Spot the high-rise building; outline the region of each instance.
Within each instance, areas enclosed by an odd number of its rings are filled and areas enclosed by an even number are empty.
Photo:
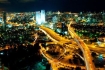
[[[41,23],[45,23],[45,10],[41,10]]]
[[[36,11],[36,22],[39,26],[41,23],[41,15],[40,11]]]
[[[40,11],[36,11],[36,23],[39,25],[43,23],[45,23],[45,10],[41,10],[41,13]]]
[[[3,30],[5,30],[6,26],[6,20],[7,16],[6,18],[6,12],[3,12],[3,19],[4,23],[3,26]]]

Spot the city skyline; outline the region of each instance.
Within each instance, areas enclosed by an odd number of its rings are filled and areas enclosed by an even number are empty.
[[[40,67],[42,67],[42,70],[51,70],[49,69],[56,70],[66,69],[69,70],[83,70],[81,69],[88,70],[94,70],[98,69],[100,70],[104,70],[105,66],[105,18],[105,12],[95,13],[89,12],[85,13],[79,12],[81,13],[64,12],[64,13],[59,11],[55,12],[51,12],[51,11],[48,12],[43,9],[35,12],[0,12],[0,20],[1,18],[0,25],[0,69],[8,70],[22,70],[20,69],[28,70],[26,69],[33,70],[41,70]]]

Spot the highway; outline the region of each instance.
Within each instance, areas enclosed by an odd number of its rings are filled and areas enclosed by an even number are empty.
[[[101,49],[99,50],[96,48],[98,47],[95,47],[96,49],[93,49],[93,46],[89,45],[86,45],[80,37],[74,32],[73,28],[70,27],[70,26],[72,22],[71,22],[68,27],[68,30],[74,40],[75,41],[72,40],[72,44],[74,41],[79,45],[77,46],[82,50],[84,58],[83,58],[80,56],[83,61],[84,59],[86,66],[86,70],[96,70],[95,66],[93,62],[93,58],[92,58],[90,50],[92,50],[96,51],[98,50],[98,51],[99,52],[101,52],[99,51],[103,49]],[[64,44],[68,42],[71,42],[70,40],[64,38],[57,34],[52,30],[48,28],[41,26],[40,27],[40,28],[52,41],[58,43],[63,43]],[[57,35],[57,36],[56,37],[56,35]],[[64,41],[65,41],[65,42],[64,43]],[[68,46],[69,46],[69,45],[68,44]]]
[[[46,53],[46,49],[42,47],[44,46],[41,45],[41,43],[39,44],[41,48],[40,51],[43,56],[49,61],[49,64],[50,62],[53,69],[54,70],[59,70],[57,69],[61,67],[65,68],[70,69],[70,67],[76,68],[78,66],[73,64],[72,64],[62,61],[59,60],[52,57]],[[80,69],[85,69],[85,67],[83,66],[79,66],[82,68]],[[70,56],[70,55],[69,54],[69,56]]]
[[[46,53],[46,49],[43,48],[43,45],[42,47],[40,43],[40,47],[41,47],[40,51],[41,53],[49,62],[51,64],[52,70],[58,70],[60,67],[65,68],[69,70],[70,70],[71,67],[76,68],[77,66],[78,65],[71,64],[63,61],[59,61],[59,60],[52,57]],[[78,66],[81,67],[82,70],[86,70],[85,66]],[[100,69],[98,70],[104,70],[104,68],[97,68],[96,70]]]
[[[91,53],[88,47],[83,41],[74,31],[71,26],[71,24],[74,22],[71,21],[68,27],[68,30],[69,32],[77,43],[80,48],[81,49],[83,53],[84,59],[86,66],[86,70],[96,70],[95,67],[94,62],[93,64],[93,59],[91,55]]]
[[[57,43],[59,42],[66,43],[71,41],[67,39],[63,37],[62,37],[58,34],[52,30],[43,26],[41,26],[39,27],[41,31],[45,33],[52,41]]]
[[[53,42],[47,42],[47,44],[60,44],[63,45],[64,43],[68,43],[68,45],[67,44],[65,44],[66,45],[66,47],[63,46],[65,50],[65,52],[62,53],[61,55],[59,55],[59,57],[55,59],[50,57],[45,53],[45,51],[43,51],[45,49],[41,46],[41,43],[40,45],[42,49],[40,49],[41,54],[50,62],[52,67],[54,70],[57,70],[59,67],[62,67],[63,64],[63,67],[69,67],[68,70],[70,67],[73,67],[76,68],[76,65],[72,65],[65,60],[69,59],[71,54],[69,55],[69,57],[68,56],[67,57],[65,57],[65,53],[66,53],[66,51],[68,51],[72,53],[74,48],[75,49],[75,47],[72,46],[76,46],[77,47],[77,45],[75,45],[75,44],[73,40],[68,40],[62,37],[57,34],[54,31],[48,28],[42,26],[40,27],[41,31],[43,31]],[[64,56],[66,59],[62,60],[60,59],[60,56]],[[85,69],[86,68],[81,66],[82,69]],[[60,63],[59,67],[56,67],[56,65],[58,66],[59,63]],[[71,42],[71,43],[74,43],[74,44],[69,44]],[[54,63],[56,61],[56,64]],[[58,60],[61,60],[61,61]],[[62,66],[61,63],[62,63]],[[58,35],[56,36],[56,35]],[[54,39],[54,38],[56,38]],[[70,50],[70,49],[72,49]],[[61,62],[61,61],[63,61]],[[66,41],[66,42],[65,41]],[[52,63],[51,62],[52,62]],[[58,63],[57,62],[58,62]]]

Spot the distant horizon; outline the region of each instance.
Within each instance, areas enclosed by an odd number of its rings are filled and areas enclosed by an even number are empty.
[[[87,11],[94,12],[98,12],[105,11],[105,4],[103,4],[104,2],[104,0],[97,1],[95,0],[7,0],[3,1],[5,0],[0,0],[0,11],[15,12],[23,12],[27,11],[31,12],[34,11],[38,11],[42,9],[45,9],[47,11],[56,11],[67,12],[65,11],[69,12],[67,11],[74,12],[82,12],[80,11],[89,12]]]
[[[4,12],[2,11],[7,12],[34,12],[38,11],[45,10],[45,12],[52,11],[50,12],[55,12],[60,11],[61,12],[65,12],[78,13],[82,12],[87,13],[88,12],[95,13],[93,12],[97,13],[101,12],[105,12],[105,10],[97,10],[99,11],[95,10],[97,11],[93,10],[89,10],[91,11],[87,10],[88,11],[84,10],[80,10],[82,11],[76,10],[60,10],[58,9],[59,10],[56,9],[49,10],[47,9],[48,10],[44,9],[30,10],[26,9],[28,10],[23,10],[19,9],[21,10],[15,9],[10,10],[12,9],[7,10],[9,9],[2,9],[0,8],[1,9],[0,12]]]

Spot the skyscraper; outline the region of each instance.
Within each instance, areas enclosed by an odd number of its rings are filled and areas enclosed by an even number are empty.
[[[41,23],[45,23],[45,10],[41,10]]]
[[[41,23],[41,15],[40,11],[36,11],[36,22],[39,26]]]
[[[6,26],[6,20],[7,16],[6,18],[6,12],[3,12],[3,19],[4,23],[3,26],[3,30],[5,30]]]
[[[41,13],[40,11],[36,11],[36,23],[39,25],[43,23],[45,23],[45,10],[41,10]]]

